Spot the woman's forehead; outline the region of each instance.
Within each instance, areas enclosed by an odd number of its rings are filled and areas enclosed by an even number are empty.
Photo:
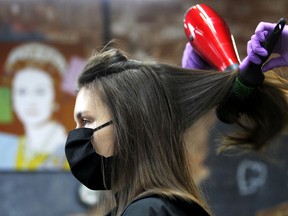
[[[87,114],[91,115],[96,116],[105,111],[106,107],[103,103],[98,93],[87,88],[84,87],[79,90],[77,95],[74,109],[74,117],[76,117],[80,115]]]

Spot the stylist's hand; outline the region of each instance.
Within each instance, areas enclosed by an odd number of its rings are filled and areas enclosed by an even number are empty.
[[[261,42],[263,42],[266,38],[268,34],[268,33],[272,31],[276,25],[276,23],[274,23],[260,22],[257,27],[255,31],[255,33],[251,38],[247,45],[247,53],[248,55],[243,61],[240,65],[240,69],[245,67],[249,61],[250,61],[256,64],[261,64],[261,60],[259,56],[267,56],[268,54],[267,50],[261,46]],[[276,53],[280,56],[269,59],[262,67],[262,72],[264,72],[271,69],[283,66],[288,66],[288,28],[287,24],[284,28],[281,36],[277,42],[274,48],[272,53]]]
[[[185,68],[195,69],[208,70],[213,68],[207,63],[198,55],[189,42],[188,42],[185,47],[182,58],[182,67]]]

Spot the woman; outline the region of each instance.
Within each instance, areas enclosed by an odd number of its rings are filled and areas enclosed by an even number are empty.
[[[106,50],[91,57],[78,80],[79,88],[75,105],[74,116],[78,128],[69,133],[65,148],[68,161],[73,175],[82,183],[91,189],[98,190],[110,190],[114,200],[108,199],[104,202],[111,215],[211,215],[210,210],[194,181],[189,164],[188,146],[193,144],[186,138],[194,132],[193,128],[197,122],[208,115],[224,102],[233,89],[238,72],[222,73],[211,71],[189,70],[169,65],[153,63],[145,63],[128,59],[124,53],[119,50],[111,48]],[[281,84],[272,84],[271,78],[267,78],[264,83],[257,87],[247,98],[250,102],[251,96],[255,101],[245,107],[251,110],[241,110],[236,122],[240,127],[236,129],[237,134],[225,137],[225,146],[241,146],[259,150],[287,125],[288,106],[283,89],[287,89],[287,85]],[[272,117],[262,106],[265,102],[270,103],[269,107],[273,107],[276,112]],[[277,124],[271,125],[271,119],[278,118]]]

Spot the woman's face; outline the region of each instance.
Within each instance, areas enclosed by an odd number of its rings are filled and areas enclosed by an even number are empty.
[[[17,72],[13,80],[12,86],[13,96],[13,104],[14,110],[19,118],[25,126],[38,126],[50,120],[51,116],[53,112],[54,104],[55,92],[51,76],[44,71],[38,69],[32,68],[26,68]]]
[[[78,129],[79,128],[89,128],[93,129],[111,120],[111,115],[106,105],[102,101],[98,94],[84,87],[82,87],[77,96],[74,111],[74,118]],[[113,123],[99,130],[94,132],[92,142],[94,148],[97,153],[106,157],[112,156],[114,148],[114,138]]]

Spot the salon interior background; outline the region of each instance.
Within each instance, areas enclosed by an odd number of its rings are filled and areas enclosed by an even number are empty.
[[[0,0],[0,44],[13,42],[20,43],[28,41],[35,41],[69,45],[79,47],[84,58],[89,56],[94,49],[101,49],[110,39],[116,39],[121,46],[131,55],[139,59],[154,59],[169,63],[180,65],[182,53],[186,42],[182,22],[185,11],[194,4],[204,3],[210,6],[220,14],[228,24],[236,42],[240,60],[246,56],[246,44],[259,21],[277,22],[280,17],[288,18],[288,0],[232,0],[204,0],[200,1],[184,0],[36,0]],[[1,211],[9,215],[70,215],[85,212],[89,209],[79,198],[77,183],[67,172],[40,172],[34,173],[0,172],[0,215]],[[219,159],[215,158],[206,162],[215,170],[207,183],[203,183],[210,203],[218,215],[261,216],[274,214],[270,210],[288,200],[288,177],[287,160],[285,166],[271,172],[275,177],[273,181],[267,183],[263,190],[257,190],[251,195],[239,194],[234,188],[235,175],[224,177],[232,168],[231,173],[235,173],[242,159]],[[263,168],[260,162],[252,174],[263,175],[257,169],[271,169],[270,165]],[[220,174],[227,181],[216,187]],[[252,162],[255,157],[250,155],[242,167]],[[279,180],[284,185],[279,191],[275,183]],[[4,56],[2,52],[0,46],[0,56]],[[236,192],[238,196],[230,196]],[[268,209],[264,214],[262,209]],[[286,142],[285,135],[282,142]],[[214,150],[213,144],[210,149]],[[287,146],[285,150],[287,156]],[[211,183],[216,185],[211,187]],[[214,184],[213,177],[216,179]]]
[[[67,43],[79,43],[84,47],[88,54],[95,48],[99,47],[111,39],[116,38],[123,43],[129,53],[140,57],[147,56],[173,63],[180,64],[180,58],[186,39],[183,33],[182,21],[185,11],[191,6],[198,3],[203,3],[207,4],[217,11],[227,22],[236,41],[239,53],[241,58],[245,57],[246,49],[246,43],[253,32],[258,22],[263,20],[274,22],[278,21],[279,17],[287,15],[288,9],[288,2],[284,0],[277,0],[273,1],[265,0],[235,0],[232,2],[228,0],[199,0],[199,1],[187,0],[99,0],[0,0],[0,20],[1,40],[21,40],[33,37],[39,39]]]

